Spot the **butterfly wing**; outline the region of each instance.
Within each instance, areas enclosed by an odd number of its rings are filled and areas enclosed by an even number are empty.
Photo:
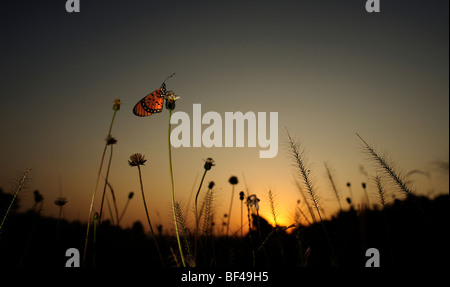
[[[162,86],[160,89],[154,91],[142,99],[135,105],[133,109],[133,113],[137,116],[143,117],[151,115],[155,113],[159,113],[162,111],[164,104],[164,91]]]

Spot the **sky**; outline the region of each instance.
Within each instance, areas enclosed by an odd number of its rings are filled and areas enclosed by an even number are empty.
[[[31,168],[31,178],[20,196],[21,212],[33,207],[33,191],[38,189],[44,197],[43,215],[58,217],[58,210],[53,201],[60,196],[68,198],[62,213],[65,219],[86,221],[106,138],[113,113],[113,100],[119,98],[123,104],[116,115],[111,135],[117,139],[112,159],[109,180],[115,191],[119,211],[123,211],[129,191],[135,194],[120,225],[128,228],[137,220],[146,223],[137,168],[128,166],[129,155],[141,152],[147,160],[142,172],[146,199],[154,224],[162,224],[168,233],[171,229],[170,180],[168,154],[168,111],[142,118],[133,115],[132,109],[139,100],[159,87],[167,76],[177,73],[166,81],[167,88],[180,96],[174,112],[183,111],[192,116],[194,104],[201,104],[202,114],[213,110],[224,118],[225,112],[278,112],[278,155],[273,158],[259,158],[260,147],[188,147],[172,148],[175,196],[186,211],[189,225],[193,222],[193,198],[203,174],[204,159],[211,157],[217,163],[207,174],[199,198],[205,194],[207,183],[215,181],[215,220],[219,227],[229,208],[232,192],[228,179],[233,175],[238,177],[233,200],[230,230],[239,230],[240,211],[239,192],[243,190],[260,198],[260,214],[271,221],[268,192],[274,192],[279,224],[293,224],[299,193],[294,180],[298,173],[288,147],[287,129],[305,152],[311,174],[328,218],[339,210],[324,167],[325,162],[332,168],[343,206],[349,194],[346,183],[351,182],[355,205],[362,202],[364,196],[361,183],[367,182],[371,203],[377,203],[373,178],[379,171],[364,153],[356,132],[394,164],[413,184],[415,193],[432,197],[449,192],[448,170],[439,169],[437,162],[449,162],[449,4],[446,0],[381,1],[381,13],[367,13],[363,0],[241,1],[169,1],[81,0],[80,13],[67,13],[64,1],[5,0],[0,3],[1,60],[0,73],[0,187],[6,192],[13,190],[15,180],[27,168]],[[98,211],[103,184],[101,179],[94,203],[94,210]],[[396,197],[401,197],[386,178],[385,183]],[[104,177],[109,156],[108,150],[102,172]]]

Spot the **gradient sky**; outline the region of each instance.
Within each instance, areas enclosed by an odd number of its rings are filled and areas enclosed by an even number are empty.
[[[171,229],[170,187],[167,142],[168,111],[145,118],[138,118],[131,113],[134,104],[148,93],[158,88],[166,77],[175,72],[175,76],[166,82],[168,88],[181,96],[175,111],[184,111],[191,115],[193,103],[202,103],[202,111],[231,112],[279,112],[279,152],[275,159],[259,159],[258,148],[173,148],[173,157],[176,199],[186,205],[203,172],[203,158],[212,157],[217,163],[206,176],[205,185],[212,180],[216,183],[216,222],[220,223],[229,206],[232,189],[227,179],[233,174],[240,178],[234,198],[231,230],[239,229],[240,209],[237,192],[245,189],[243,173],[249,190],[261,199],[261,214],[269,216],[267,191],[275,191],[279,220],[283,225],[292,223],[299,194],[294,181],[295,169],[288,151],[285,126],[306,152],[312,174],[328,216],[337,211],[337,205],[325,174],[324,161],[332,167],[343,199],[349,195],[345,183],[351,181],[356,203],[363,197],[361,182],[369,182],[369,192],[375,192],[370,178],[377,172],[362,151],[356,131],[379,151],[387,154],[404,173],[415,170],[422,171],[411,176],[417,193],[437,195],[449,192],[448,174],[436,168],[436,161],[449,161],[449,4],[447,0],[431,1],[381,0],[381,13],[367,14],[364,0],[252,1],[169,1],[81,0],[81,12],[69,14],[65,10],[65,1],[20,1],[7,0],[0,3],[1,58],[0,148],[0,187],[7,191],[13,188],[15,178],[26,168],[32,168],[32,179],[20,198],[23,212],[32,207],[33,201],[32,191],[38,189],[45,198],[43,215],[57,216],[58,212],[53,202],[58,196],[65,196],[69,202],[64,208],[64,218],[86,221],[106,136],[113,113],[112,101],[119,97],[123,104],[115,119],[112,134],[117,140],[109,176],[121,211],[131,190],[136,194],[123,221],[125,228],[137,220],[145,221],[137,170],[126,163],[130,155],[137,152],[144,154],[148,160],[142,170],[147,201],[154,222]]]

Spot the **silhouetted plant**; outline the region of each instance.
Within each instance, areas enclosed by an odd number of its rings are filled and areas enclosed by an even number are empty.
[[[103,206],[106,193],[107,184],[108,185],[109,185],[108,181],[111,164],[112,160],[113,152],[113,147],[117,142],[117,140],[113,137],[110,135],[108,135],[107,140],[107,146],[110,146],[110,155],[107,168],[104,186],[101,203],[100,207],[99,218],[99,222],[101,222],[103,213]],[[113,189],[111,189],[113,196],[113,200],[114,198],[115,200],[114,194],[112,190]],[[113,220],[112,216],[111,219],[112,220]],[[115,201],[114,199],[114,203],[115,203]],[[116,210],[117,212],[117,207]]]
[[[214,161],[212,158],[208,158],[205,160],[204,167],[204,171],[195,199],[195,224],[194,245],[194,260],[196,260],[197,256],[197,250],[198,234],[200,217],[198,213],[198,198],[202,185],[203,182],[207,172],[208,171],[215,165]]]
[[[232,186],[232,191],[230,203],[230,206],[228,214],[228,219],[227,223],[226,236],[228,236],[229,231],[229,227],[231,215],[233,199],[234,192],[235,186],[236,185],[238,184],[238,179],[236,176],[232,176],[229,178],[229,182]]]
[[[2,229],[6,220],[7,217],[13,206],[17,196],[21,190],[23,190],[26,183],[29,178],[30,174],[30,169],[26,169],[25,171],[18,181],[18,182],[14,190],[14,193],[9,205],[8,206],[8,207],[0,225],[0,234],[2,231]]]
[[[119,225],[119,224],[123,217],[125,213],[125,212],[127,209],[129,203],[133,197],[134,196],[134,192],[131,192],[128,194],[128,198],[124,208],[120,217],[119,217],[117,225]]]
[[[151,222],[146,202],[145,197],[142,179],[141,171],[140,167],[141,165],[145,165],[146,160],[147,161],[143,155],[139,153],[136,153],[130,156],[130,160],[128,162],[131,167],[137,166],[139,174],[139,178],[144,207],[149,227],[159,256],[161,261],[161,263],[164,267],[164,261],[160,251],[159,247]]]
[[[95,187],[92,196],[89,210],[89,214],[87,223],[85,241],[85,245],[83,255],[83,266],[86,258],[88,242],[89,234],[89,229],[92,216],[92,214],[94,203],[95,197],[99,182],[103,164],[106,152],[108,145],[108,141],[106,141],[103,152],[100,165],[97,176]],[[113,103],[113,115],[108,132],[107,137],[108,140],[111,136],[111,133],[114,121],[116,114],[120,109],[121,102],[120,99],[116,98]]]

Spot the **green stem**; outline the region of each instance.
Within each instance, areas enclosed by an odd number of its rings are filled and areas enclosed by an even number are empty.
[[[168,140],[169,160],[170,173],[171,185],[171,201],[173,214],[175,229],[179,250],[182,261],[183,267],[186,267],[180,240],[178,229],[177,218],[176,220],[175,203],[174,188],[173,175],[172,160],[171,151],[171,142],[170,138],[171,126],[171,121],[172,111],[173,110],[169,109],[169,115],[168,136]]]
[[[29,169],[26,169],[26,170],[20,181],[17,187],[13,197],[4,216],[0,225],[0,233],[10,211],[19,192],[22,189],[27,177],[28,177]]]
[[[92,195],[89,212],[89,217],[88,217],[86,234],[85,239],[85,245],[83,255],[83,265],[84,265],[86,257],[89,234],[90,222],[92,217],[92,213],[95,196],[97,190],[103,164],[106,151],[108,144],[106,141],[105,145],[98,173],[95,187],[94,191]],[[111,132],[113,124],[117,111],[118,110],[114,110],[113,116],[111,121],[110,126],[108,133],[108,137],[107,138],[111,135]]]

